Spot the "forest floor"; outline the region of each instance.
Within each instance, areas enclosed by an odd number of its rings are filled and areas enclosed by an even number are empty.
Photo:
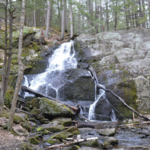
[[[13,135],[10,131],[6,130],[4,130],[1,126],[0,128],[0,150],[16,150],[16,145],[17,145],[24,142],[25,138],[24,136],[17,136]],[[0,125],[3,126],[1,125],[6,125],[6,124],[8,120],[7,118],[1,117],[0,118]]]

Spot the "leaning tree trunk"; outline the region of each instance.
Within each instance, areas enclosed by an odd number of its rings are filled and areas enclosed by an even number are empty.
[[[3,67],[2,78],[1,88],[0,101],[0,111],[2,111],[4,103],[4,96],[5,82],[6,69],[7,57],[7,14],[8,0],[6,0],[5,9],[5,44],[4,59]]]
[[[140,117],[145,119],[146,120],[150,120],[150,119],[144,116],[138,112],[128,105],[126,103],[123,99],[113,92],[111,90],[107,89],[106,89],[100,85],[95,71],[91,65],[89,68],[88,68],[92,75],[94,80],[96,81],[96,84],[97,88],[102,89],[107,92],[109,92],[119,100],[120,100],[121,103],[126,107],[137,115],[140,116]]]
[[[24,66],[22,62],[22,48],[23,34],[23,30],[25,15],[25,1],[27,0],[22,0],[22,11],[21,15],[20,28],[19,40],[18,53],[18,63],[19,67],[18,72],[18,76],[16,84],[15,91],[13,97],[13,99],[10,113],[9,117],[8,126],[8,130],[10,130],[12,128],[14,115],[16,107],[17,100],[19,91],[21,86],[22,80],[23,78]]]

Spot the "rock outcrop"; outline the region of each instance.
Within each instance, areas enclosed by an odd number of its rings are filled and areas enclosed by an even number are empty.
[[[149,110],[150,106],[150,47],[150,29],[131,29],[133,30],[125,31],[106,32],[95,34],[97,35],[91,35],[83,34],[78,37],[77,36],[76,49],[78,53],[80,63],[87,63],[93,66],[97,73],[99,82],[115,92],[117,94],[123,98],[129,105],[141,111],[145,111]],[[110,102],[120,113],[127,117],[131,116],[131,113],[127,110],[125,110],[121,104],[111,95],[107,93],[106,97]]]

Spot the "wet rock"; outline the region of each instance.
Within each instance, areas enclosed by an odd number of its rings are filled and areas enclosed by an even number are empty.
[[[78,150],[101,150],[98,148],[87,147],[83,147]]]
[[[95,147],[99,146],[99,144],[98,140],[94,140],[92,141],[87,141],[79,143],[80,146]]]
[[[103,146],[103,148],[111,148],[113,144],[114,145],[118,144],[118,139],[117,139],[113,137],[109,137],[104,141]]]
[[[70,70],[65,73],[67,77],[66,83],[58,90],[59,94],[59,97],[63,100],[67,100],[65,99],[71,100],[75,100],[73,99],[80,100],[85,100],[83,101],[90,100],[94,100],[94,88],[95,86],[93,80],[92,80],[90,75],[88,71],[84,69],[78,68],[80,69],[74,69]]]
[[[107,136],[111,136],[115,135],[116,131],[116,129],[114,128],[110,128],[112,129],[103,129],[99,130],[99,134],[102,135]]]

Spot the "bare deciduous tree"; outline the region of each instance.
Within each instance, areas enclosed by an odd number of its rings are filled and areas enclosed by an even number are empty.
[[[13,97],[13,99],[10,113],[9,117],[8,126],[8,130],[10,130],[12,128],[14,115],[16,107],[16,106],[18,95],[21,85],[23,77],[24,69],[24,64],[22,62],[22,49],[23,35],[23,31],[25,16],[25,1],[27,0],[22,0],[22,9],[20,23],[20,31],[19,38],[18,53],[18,66],[19,64],[18,75],[16,84],[15,91]]]

